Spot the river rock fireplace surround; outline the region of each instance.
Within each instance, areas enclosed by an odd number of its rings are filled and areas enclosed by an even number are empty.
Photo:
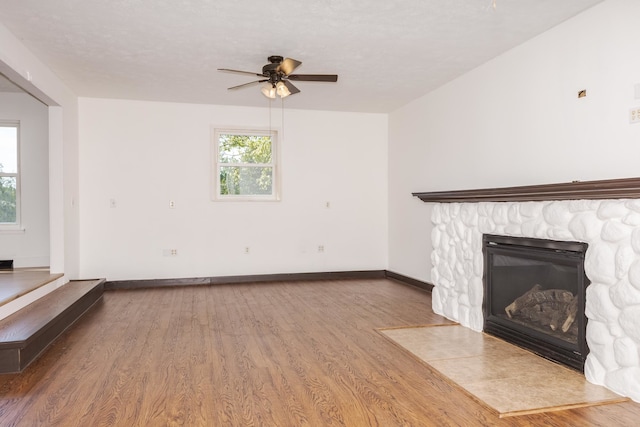
[[[474,330],[481,331],[485,328],[483,235],[491,235],[585,243],[588,247],[584,256],[584,272],[590,283],[585,292],[586,340],[588,348],[584,370],[586,379],[640,402],[640,178],[625,179],[497,189],[418,193],[413,194],[425,202],[434,203],[431,216],[433,227],[431,238],[433,248],[432,257],[433,308],[435,312]]]

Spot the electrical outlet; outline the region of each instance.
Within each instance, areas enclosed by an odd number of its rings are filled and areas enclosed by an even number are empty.
[[[318,248],[318,253],[323,253],[325,249],[324,246],[325,245],[319,245]]]
[[[163,252],[163,256],[171,257],[179,255],[177,249],[163,249],[162,254]]]
[[[250,252],[250,247],[248,246],[244,248],[244,254],[249,254]]]
[[[640,123],[640,107],[636,107],[629,110],[629,123],[632,124]]]
[[[175,202],[172,200],[170,200],[169,203],[169,208],[175,208]]]
[[[113,199],[113,198],[109,200],[109,204],[110,208],[115,208],[117,207],[117,203],[115,199]]]

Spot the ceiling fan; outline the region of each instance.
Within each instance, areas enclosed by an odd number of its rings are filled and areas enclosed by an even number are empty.
[[[218,69],[218,71],[228,72],[262,77],[262,79],[239,85],[227,88],[233,90],[263,83],[261,91],[266,97],[273,99],[278,95],[283,98],[301,91],[290,82],[293,81],[337,82],[338,76],[325,74],[291,74],[302,62],[289,58],[284,58],[281,56],[268,56],[269,63],[263,66],[262,73],[258,73],[222,68]]]

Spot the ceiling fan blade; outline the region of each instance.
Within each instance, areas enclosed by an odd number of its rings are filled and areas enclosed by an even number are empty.
[[[228,90],[232,90],[241,88],[246,87],[260,83],[263,83],[268,81],[268,79],[264,80],[262,80],[254,81],[231,87],[228,88]]]
[[[285,58],[279,65],[276,70],[283,73],[286,75],[288,75],[295,70],[298,66],[302,64],[302,62],[289,58]]]
[[[296,81],[308,81],[329,82],[337,82],[338,78],[338,75],[318,74],[293,74],[287,76],[288,79]]]
[[[262,77],[264,75],[253,72],[243,71],[231,69],[221,68],[219,68],[218,71],[233,73],[240,74],[244,74],[249,75]]]
[[[289,91],[291,95],[295,94],[300,92],[301,91],[290,82],[286,80],[282,80],[282,81],[285,85]]]

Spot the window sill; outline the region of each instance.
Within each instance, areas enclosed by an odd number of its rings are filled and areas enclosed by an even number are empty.
[[[214,202],[279,202],[281,199],[267,198],[260,198],[238,197],[219,197],[212,200]]]
[[[0,226],[0,234],[24,234],[26,231],[26,229],[16,225],[17,226]]]

